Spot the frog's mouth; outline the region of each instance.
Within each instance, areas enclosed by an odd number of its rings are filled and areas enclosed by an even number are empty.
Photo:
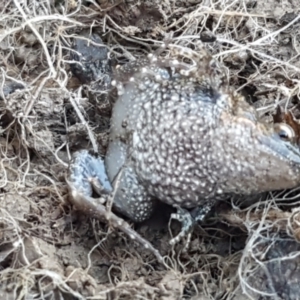
[[[292,143],[285,141],[280,138],[278,134],[275,133],[270,136],[260,136],[259,138],[260,142],[275,154],[275,155],[291,164],[300,168],[300,153],[299,148],[292,144]]]

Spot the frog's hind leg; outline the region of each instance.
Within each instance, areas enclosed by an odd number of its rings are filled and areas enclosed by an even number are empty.
[[[140,183],[137,178],[137,176],[133,169],[129,166],[124,165],[126,166],[122,167],[114,182],[114,192],[113,203],[115,208],[121,213],[126,216],[130,219],[135,222],[141,222],[149,218],[152,214],[154,210],[156,204],[156,200],[150,196],[144,187]]]
[[[123,232],[133,240],[135,240],[145,248],[151,251],[160,262],[164,263],[163,258],[157,249],[154,248],[151,243],[146,240],[130,227],[128,223],[121,218],[117,216],[112,212],[107,210],[101,198],[92,198],[92,194],[93,190],[100,194],[101,192],[107,194],[112,191],[112,186],[111,186],[105,171],[105,166],[103,160],[87,151],[83,150],[75,153],[74,157],[70,164],[66,180],[69,190],[69,198],[72,204],[81,212],[90,216],[91,217],[99,219],[100,221],[109,223],[112,227],[118,229]],[[119,192],[117,188],[117,195]]]
[[[108,194],[112,192],[112,187],[107,176],[103,160],[99,157],[86,150],[82,150],[75,153],[71,162],[69,166],[69,174],[68,181],[71,182],[74,187],[79,193],[79,191],[88,196],[92,196],[92,192],[95,191],[99,195]]]

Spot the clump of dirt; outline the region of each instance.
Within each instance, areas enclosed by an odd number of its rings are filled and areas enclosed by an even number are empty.
[[[213,216],[200,228],[196,228],[186,253],[183,243],[170,248],[169,241],[178,230],[177,223],[168,228],[169,215],[164,206],[146,223],[133,226],[143,237],[151,242],[165,257],[166,265],[159,263],[151,253],[138,245],[121,232],[112,230],[109,225],[83,215],[70,206],[65,176],[72,151],[96,147],[101,155],[105,155],[112,100],[107,97],[109,82],[90,71],[89,76],[97,80],[97,84],[82,83],[71,73],[74,62],[74,40],[90,31],[100,36],[115,63],[123,63],[156,50],[165,39],[171,39],[183,46],[202,40],[209,51],[227,67],[231,85],[244,94],[266,120],[271,120],[278,105],[293,112],[294,118],[299,119],[299,90],[300,64],[299,60],[300,24],[298,1],[265,1],[165,0],[85,1],[69,0],[21,1],[11,0],[0,3],[1,18],[0,23],[0,150],[0,297],[4,299],[255,299],[297,299],[299,264],[299,189],[268,194],[249,207],[233,211],[230,205],[224,204],[217,207],[218,217]],[[277,276],[278,260],[282,276]],[[100,53],[104,47],[98,44]]]

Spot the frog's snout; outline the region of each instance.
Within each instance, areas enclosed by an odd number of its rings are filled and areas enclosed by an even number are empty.
[[[271,151],[277,156],[281,159],[294,166],[298,168],[300,173],[300,151],[299,147],[288,141],[283,140],[278,133],[274,132],[272,135],[268,136],[263,136],[259,137],[261,143]]]

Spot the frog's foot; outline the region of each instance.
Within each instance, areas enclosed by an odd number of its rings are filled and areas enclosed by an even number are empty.
[[[82,150],[75,153],[71,162],[69,166],[69,172],[68,181],[79,191],[86,195],[91,196],[94,190],[98,195],[108,194],[112,192],[112,187],[107,176],[103,160],[101,158],[91,154],[88,150]]]
[[[206,205],[199,207],[198,207],[194,209],[190,212],[178,206],[177,207],[177,213],[172,214],[170,220],[174,219],[178,221],[182,224],[182,227],[180,233],[175,237],[170,240],[170,244],[173,245],[177,243],[186,236],[187,240],[183,250],[186,251],[189,246],[190,241],[192,232],[193,232],[194,227],[197,222],[201,222],[212,208],[212,204],[206,204]]]
[[[177,209],[177,213],[175,213],[171,214],[170,222],[174,219],[178,221],[182,224],[182,227],[180,233],[175,237],[170,240],[170,245],[174,245],[179,242],[185,237],[187,237],[187,240],[185,248],[184,246],[184,251],[186,251],[190,242],[191,236],[195,223],[195,221],[191,215],[190,212],[178,206]]]
[[[128,223],[121,218],[117,216],[112,212],[107,210],[104,204],[107,199],[101,198],[93,198],[92,195],[93,189],[99,194],[112,192],[112,188],[106,174],[103,160],[90,154],[88,151],[84,150],[75,153],[74,158],[71,163],[69,169],[69,173],[66,180],[69,190],[70,197],[69,198],[72,204],[81,212],[99,220],[103,222],[107,222],[114,228],[118,229],[128,235],[131,239],[136,241],[145,248],[151,251],[158,260],[163,263],[164,261],[159,251],[152,246],[150,242],[141,237],[137,232],[132,229]]]

